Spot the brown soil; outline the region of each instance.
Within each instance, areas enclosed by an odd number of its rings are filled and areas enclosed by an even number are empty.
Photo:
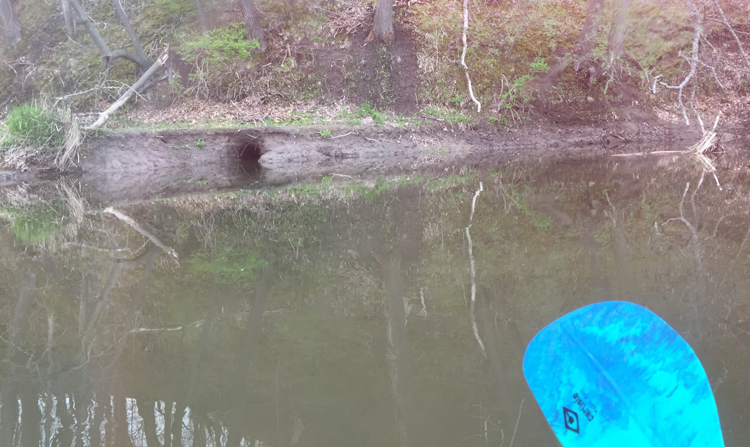
[[[65,176],[89,186],[93,203],[119,203],[191,193],[236,189],[255,189],[272,188],[294,183],[317,182],[325,175],[337,179],[373,179],[389,175],[408,175],[416,173],[452,172],[464,169],[487,169],[512,161],[543,158],[547,160],[606,156],[627,151],[659,150],[676,145],[686,148],[698,140],[699,134],[679,128],[651,126],[629,133],[613,128],[580,127],[571,129],[529,129],[513,132],[491,128],[463,129],[447,123],[416,129],[366,127],[329,127],[332,138],[321,138],[319,128],[302,127],[172,131],[123,131],[89,139],[77,169]],[[34,168],[29,172],[18,174],[0,172],[0,186],[49,178],[50,170]]]

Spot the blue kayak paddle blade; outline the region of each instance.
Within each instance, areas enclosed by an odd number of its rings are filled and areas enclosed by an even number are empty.
[[[661,447],[723,447],[724,443],[716,404],[706,373],[695,353],[685,340],[661,318],[644,307],[632,303],[611,301],[593,304],[569,313],[550,324],[536,335],[526,350],[523,366],[525,378],[549,424],[564,447],[600,446],[605,447]]]

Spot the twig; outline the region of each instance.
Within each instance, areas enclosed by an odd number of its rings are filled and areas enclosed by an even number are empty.
[[[471,289],[470,314],[471,322],[474,335],[479,345],[484,358],[488,358],[484,344],[479,333],[475,315],[476,291],[476,278],[475,261],[472,248],[472,240],[470,236],[470,229],[472,225],[473,217],[475,210],[476,202],[479,195],[483,190],[483,185],[481,181],[479,187],[473,196],[469,222],[469,223],[465,230],[468,243],[468,250],[470,261]]]
[[[467,50],[467,39],[466,35],[468,28],[468,0],[464,0],[463,5],[463,14],[464,14],[462,39],[463,45],[463,49],[461,57],[461,64],[464,69],[466,77],[469,94],[472,100],[477,106],[477,113],[481,112],[481,104],[475,97],[473,91],[468,67],[465,62],[465,57]]]
[[[341,135],[329,137],[328,139],[334,139],[344,137],[352,134],[355,132],[348,132],[346,133]]]
[[[523,398],[519,407],[519,410],[517,419],[513,433],[509,447],[512,447],[515,437],[518,426],[520,420],[522,408],[525,400]]]

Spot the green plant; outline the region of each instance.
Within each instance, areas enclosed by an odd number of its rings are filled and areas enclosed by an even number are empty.
[[[547,216],[547,217],[536,219],[534,220],[534,224],[535,226],[539,232],[544,232],[548,229],[549,229],[553,221],[551,217]]]
[[[207,184],[207,180],[205,179],[200,179],[196,182],[197,184],[202,186]]]
[[[328,130],[321,130],[319,133],[320,137],[324,139],[328,139],[332,137],[331,132]]]
[[[245,61],[251,58],[253,49],[259,48],[259,43],[256,38],[250,42],[245,37],[246,31],[242,22],[237,22],[213,30],[198,36],[194,39],[184,41],[178,51],[181,57],[188,62],[195,64],[203,59],[211,64],[217,64],[222,62]]]
[[[52,146],[56,146],[60,144],[62,140],[62,134],[61,129],[54,115],[45,111],[42,107],[26,104],[14,108],[6,119],[6,123],[10,137],[15,142],[30,144],[36,146],[43,146],[48,144]]]
[[[356,112],[356,116],[360,118],[372,117],[376,124],[381,125],[385,122],[386,118],[385,114],[373,109],[369,102],[365,102]]]
[[[200,139],[196,141],[195,144],[196,147],[201,148],[205,147],[205,141],[201,139]]]

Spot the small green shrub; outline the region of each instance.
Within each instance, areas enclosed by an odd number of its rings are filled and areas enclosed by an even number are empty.
[[[385,122],[386,116],[382,113],[372,108],[369,102],[365,102],[356,112],[357,117],[361,118],[372,117],[376,124],[381,125]]]
[[[53,114],[47,112],[41,107],[26,104],[14,108],[6,119],[6,123],[10,137],[15,142],[24,143],[38,146],[42,146],[46,144],[56,146],[60,144],[62,135],[60,127]]]
[[[204,60],[213,66],[222,63],[230,63],[238,61],[247,61],[252,55],[251,51],[260,47],[256,38],[251,42],[245,38],[246,31],[241,21],[226,26],[218,28],[198,36],[193,40],[187,40],[183,42],[178,52],[183,59],[194,64]]]

